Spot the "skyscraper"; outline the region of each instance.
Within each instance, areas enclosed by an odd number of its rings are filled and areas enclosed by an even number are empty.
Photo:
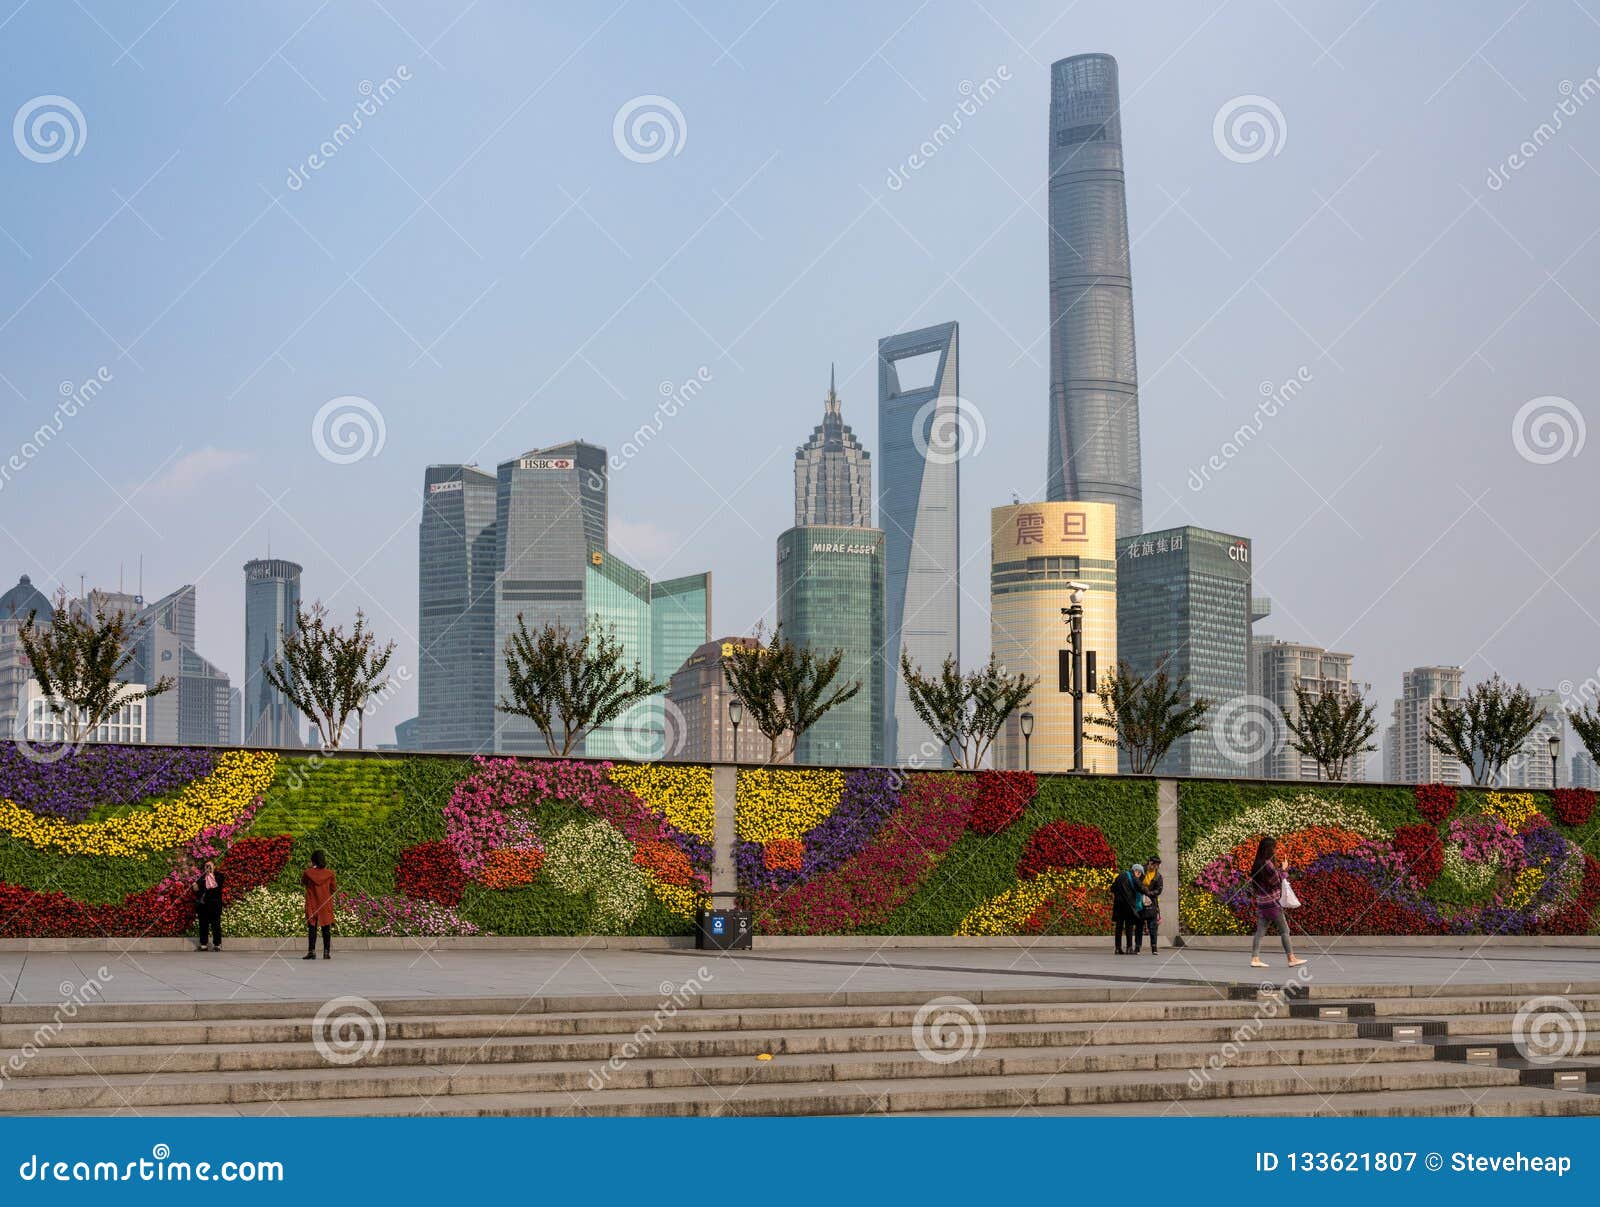
[[[261,668],[274,662],[281,652],[283,636],[294,633],[301,596],[302,566],[282,558],[253,559],[245,564],[245,668],[243,734],[245,744],[253,746],[284,747],[300,746],[299,714],[288,701],[267,679]]]
[[[1297,685],[1314,697],[1327,690],[1346,698],[1367,696],[1371,686],[1352,679],[1353,655],[1328,651],[1312,645],[1278,640],[1263,635],[1253,640],[1253,656],[1256,661],[1256,681],[1262,694],[1284,718],[1299,719]],[[1253,738],[1258,729],[1267,747],[1259,764],[1263,778],[1312,780],[1320,778],[1315,760],[1289,746],[1287,728],[1257,714],[1235,719],[1239,730]],[[1350,781],[1365,780],[1365,753],[1352,759],[1346,773]],[[1271,725],[1277,733],[1263,732]]]
[[[1047,498],[1116,504],[1118,537],[1128,537],[1142,532],[1142,496],[1137,379],[1117,62],[1110,54],[1085,54],[1053,63],[1049,137],[1049,296],[1051,361]]]
[[[1402,693],[1392,707],[1385,775],[1390,780],[1407,783],[1461,783],[1464,777],[1460,762],[1441,753],[1426,741],[1429,720],[1444,702],[1459,702],[1462,695],[1463,670],[1455,666],[1426,666],[1405,670],[1402,677]]]
[[[809,440],[795,451],[795,526],[826,525],[870,528],[872,517],[871,457],[843,419],[832,370],[822,423],[816,426]]]
[[[831,689],[858,681],[862,686],[854,697],[833,708],[798,738],[793,762],[812,765],[876,765],[884,762],[885,648],[884,635],[884,533],[879,529],[839,526],[796,526],[781,534],[777,543],[777,618],[785,638],[826,658],[837,648],[844,654]]]
[[[1088,725],[1089,719],[1105,715],[1095,690],[1101,678],[1114,670],[1118,659],[1119,621],[1114,509],[1106,504],[1049,502],[1006,505],[991,510],[991,644],[998,663],[1008,674],[1024,673],[1038,681],[1024,708],[1034,715],[1035,730],[1025,745],[1020,726],[1021,708],[1012,714],[992,745],[995,768],[1067,772],[1075,764],[1069,627],[1062,610],[1072,605],[1072,582],[1085,584],[1082,627],[1084,658],[1085,769],[1094,772],[1117,773],[1117,751],[1089,736],[1106,730]]]
[[[1545,719],[1538,725],[1506,764],[1501,775],[1502,786],[1529,789],[1548,789],[1560,786],[1560,765],[1564,760],[1566,745],[1566,715],[1562,697],[1551,688],[1534,694],[1535,709],[1545,712]],[[1553,737],[1557,742],[1557,753],[1553,761],[1549,749],[1549,740]]]
[[[959,494],[960,422],[958,325],[953,322],[880,339],[878,349],[879,383],[879,520],[883,531],[886,616],[882,661],[886,678],[884,756],[898,763],[948,763],[949,757],[930,728],[915,715],[898,669],[902,651],[926,671],[938,668],[946,656],[959,657]]]
[[[1251,691],[1252,579],[1250,541],[1240,537],[1189,525],[1117,540],[1117,608],[1120,657],[1136,675],[1147,676],[1164,670],[1173,682],[1185,678],[1189,695],[1210,701],[1213,710]],[[1242,767],[1218,749],[1209,727],[1178,739],[1156,767],[1157,772],[1180,775],[1238,776]]]
[[[197,617],[196,588],[190,583],[137,610],[131,619],[134,658],[127,671],[128,678],[153,686],[164,678],[172,679],[172,690],[148,699],[144,705],[145,740],[157,743],[227,744],[232,740],[232,690],[228,675],[196,652]]]
[[[423,508],[419,532],[419,629],[418,714],[413,732],[418,749],[475,752],[492,749],[494,728],[495,604],[495,554],[496,477],[469,465],[434,465],[425,470]]]
[[[49,598],[34,585],[28,575],[23,574],[15,586],[0,595],[0,739],[13,737],[24,718],[20,711],[22,698],[32,672],[17,633],[32,615],[37,626],[46,627],[51,623],[54,610]]]

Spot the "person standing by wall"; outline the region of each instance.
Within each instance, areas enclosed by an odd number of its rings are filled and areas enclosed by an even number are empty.
[[[1119,874],[1112,887],[1112,913],[1114,926],[1116,954],[1133,954],[1138,933],[1141,926],[1142,887],[1143,869],[1141,865],[1134,864],[1130,869]]]
[[[1146,861],[1142,884],[1144,907],[1142,911],[1140,927],[1136,934],[1135,952],[1140,951],[1143,932],[1147,932],[1151,953],[1156,954],[1160,919],[1160,896],[1164,889],[1164,879],[1160,870],[1161,861],[1159,855],[1153,855]]]
[[[195,884],[198,942],[197,950],[201,952],[212,950],[221,951],[221,920],[223,905],[223,874],[217,871],[214,861],[206,860]],[[208,949],[208,936],[212,945]]]
[[[331,930],[334,923],[333,899],[337,886],[334,872],[326,866],[326,854],[319,849],[312,853],[310,867],[302,874],[302,883],[305,889],[305,911],[307,924],[308,952],[302,959],[313,961],[316,957],[316,940],[318,928],[322,929],[323,959],[331,959]]]

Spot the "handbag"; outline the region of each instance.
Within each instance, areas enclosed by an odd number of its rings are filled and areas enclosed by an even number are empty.
[[[1284,878],[1281,883],[1280,896],[1280,905],[1286,909],[1298,909],[1301,905],[1301,901],[1295,893],[1288,879]]]

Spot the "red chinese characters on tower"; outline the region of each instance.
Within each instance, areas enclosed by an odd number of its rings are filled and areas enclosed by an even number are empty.
[[[1016,545],[1043,544],[1045,531],[1044,516],[1037,512],[1026,512],[1016,516]]]

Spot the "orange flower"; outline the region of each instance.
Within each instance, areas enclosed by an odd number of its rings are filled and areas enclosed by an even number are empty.
[[[521,887],[533,882],[546,857],[543,848],[496,849],[488,854],[480,881],[489,889],[497,890]]]
[[[687,888],[692,882],[691,868],[688,856],[678,847],[670,843],[655,841],[641,841],[637,845],[632,859],[636,865],[650,872],[664,884]]]
[[[766,843],[763,850],[763,860],[765,867],[771,870],[784,870],[801,871],[803,866],[804,846],[801,840],[794,838],[773,838]]]
[[[1350,830],[1335,826],[1312,826],[1279,836],[1275,861],[1280,867],[1303,868],[1321,855],[1350,852],[1363,841],[1362,836]],[[1248,875],[1253,865],[1258,839],[1252,838],[1235,847],[1230,855],[1231,863]]]

